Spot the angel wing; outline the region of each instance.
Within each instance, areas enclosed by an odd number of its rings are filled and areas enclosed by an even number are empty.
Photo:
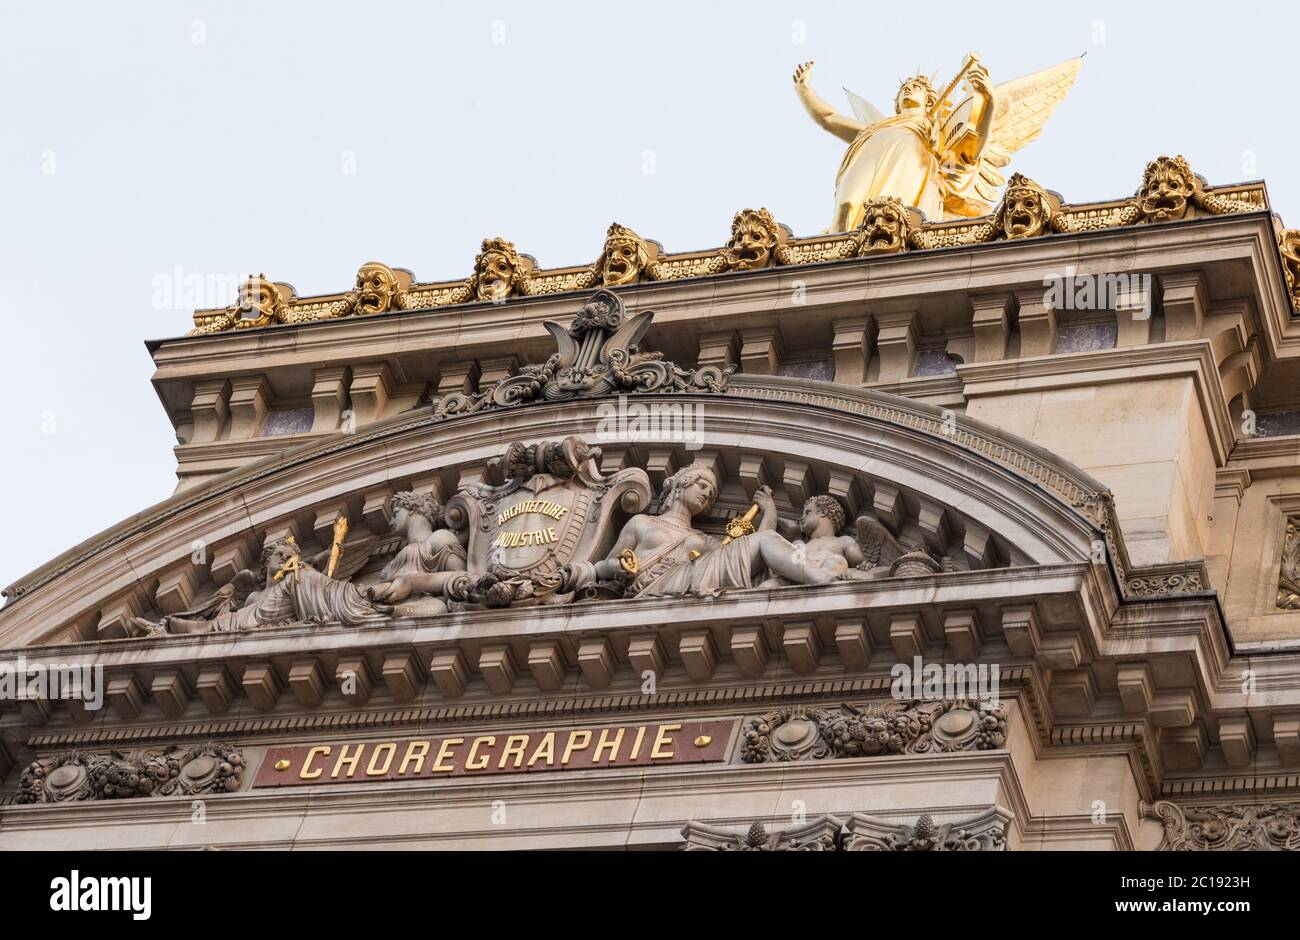
[[[870,126],[885,118],[886,115],[877,108],[870,102],[846,88],[843,88],[855,117],[860,123]]]
[[[868,568],[891,564],[908,551],[901,544],[874,514],[866,513],[855,519],[856,537],[865,558],[863,567]]]
[[[1037,138],[1048,119],[1075,83],[1083,60],[1081,56],[1050,68],[995,86],[997,109],[970,186],[976,196],[991,203],[997,199],[998,191],[1005,181],[1005,176],[997,170],[1010,164],[1011,155]],[[950,149],[965,136],[974,133],[976,99],[971,95],[956,106],[944,123],[944,138],[950,142]]]
[[[339,581],[347,581],[364,568],[371,558],[376,556],[383,543],[390,540],[382,536],[367,535],[347,541],[342,544],[340,558],[332,579]],[[314,568],[322,572],[326,570],[331,552],[327,549],[305,560]]]

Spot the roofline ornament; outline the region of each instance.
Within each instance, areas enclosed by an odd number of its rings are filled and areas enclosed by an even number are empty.
[[[766,209],[744,209],[734,215],[729,242],[717,249],[669,254],[657,243],[616,222],[610,226],[596,262],[583,266],[543,269],[503,237],[485,238],[467,280],[418,284],[410,271],[371,261],[359,269],[351,292],[299,299],[290,285],[251,275],[231,308],[195,310],[193,335],[481,302],[501,303],[515,298],[620,286],[849,259],[865,256],[1066,234],[1185,219],[1195,210],[1212,216],[1267,209],[1262,185],[1211,189],[1182,156],[1160,156],[1146,165],[1138,191],[1127,200],[1068,206],[1060,196],[1019,173],[1013,174],[991,214],[978,218],[929,222],[921,211],[885,197],[862,203],[862,220],[851,230],[798,239]],[[1300,313],[1300,233],[1278,223],[1278,239],[1293,305]]]
[[[517,372],[483,392],[468,394],[458,392],[435,398],[429,406],[438,420],[541,401],[556,402],[618,394],[689,392],[725,393],[731,370],[710,366],[687,370],[663,359],[660,352],[641,351],[638,347],[654,319],[653,310],[628,316],[622,299],[610,290],[600,289],[582,306],[568,327],[549,319],[543,324],[555,342],[556,350],[545,363],[522,366]]]

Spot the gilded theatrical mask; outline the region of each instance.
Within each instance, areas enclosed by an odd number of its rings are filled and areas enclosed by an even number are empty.
[[[1198,188],[1198,180],[1183,156],[1172,157],[1161,156],[1147,165],[1137,197],[1138,206],[1145,220],[1158,222],[1178,220],[1186,216],[1191,201]]]
[[[477,301],[496,302],[504,300],[516,293],[519,283],[531,267],[530,263],[518,253],[512,243],[501,238],[485,239],[475,262],[474,285],[474,296]]]
[[[658,251],[633,231],[615,222],[609,229],[602,254],[596,266],[604,287],[623,286],[638,283]]]
[[[397,271],[380,262],[368,262],[358,270],[354,290],[356,314],[371,314],[384,313],[396,308],[398,295],[409,286],[412,279],[406,272]]]
[[[784,232],[769,211],[765,208],[758,210],[744,209],[733,218],[730,241],[723,250],[724,259],[729,270],[751,270],[769,267],[775,263],[775,251],[783,239]]]
[[[998,221],[1007,239],[1017,239],[1034,237],[1050,233],[1050,224],[1059,207],[1059,200],[1032,180],[1018,173],[1009,180],[999,214]]]
[[[919,215],[905,207],[900,200],[893,197],[864,204],[864,219],[858,230],[858,256],[902,252],[906,250],[913,228],[919,224]]]
[[[235,326],[239,328],[249,328],[263,326],[280,321],[285,308],[284,297],[279,287],[262,274],[248,278],[240,287],[235,308],[236,317]]]

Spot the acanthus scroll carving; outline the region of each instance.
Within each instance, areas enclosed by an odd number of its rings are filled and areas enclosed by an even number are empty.
[[[1300,851],[1300,803],[1246,805],[1242,804],[1181,805],[1168,801],[1158,801],[1153,803],[1143,802],[1140,807],[1143,817],[1160,821],[1165,832],[1158,851],[1237,851],[1241,850]]]

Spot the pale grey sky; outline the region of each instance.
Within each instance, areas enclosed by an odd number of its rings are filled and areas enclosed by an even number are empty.
[[[1148,158],[1179,151],[1214,184],[1266,178],[1275,209],[1300,225],[1300,175],[1285,169],[1298,144],[1293,112],[1293,49],[1300,13],[1283,3],[997,3],[725,2],[579,3],[497,2],[59,3],[6,1],[0,9],[0,344],[5,511],[0,542],[0,583],[8,584],[65,549],[169,496],[174,486],[174,434],[153,391],[144,339],[179,335],[190,327],[188,309],[157,307],[155,278],[176,271],[220,278],[260,271],[307,294],[345,289],[367,259],[410,268],[422,279],[465,277],[482,237],[502,234],[548,267],[594,260],[609,222],[619,220],[676,251],[721,244],[736,209],[764,205],[801,235],[826,227],[842,144],[814,126],[799,107],[789,76],[798,62],[817,59],[812,82],[822,96],[847,110],[842,84],[888,109],[899,80],[919,66],[946,81],[967,51],[978,51],[998,83],[1088,52],[1080,81],[1039,139],[1012,164],[1073,202],[1131,194]]]

